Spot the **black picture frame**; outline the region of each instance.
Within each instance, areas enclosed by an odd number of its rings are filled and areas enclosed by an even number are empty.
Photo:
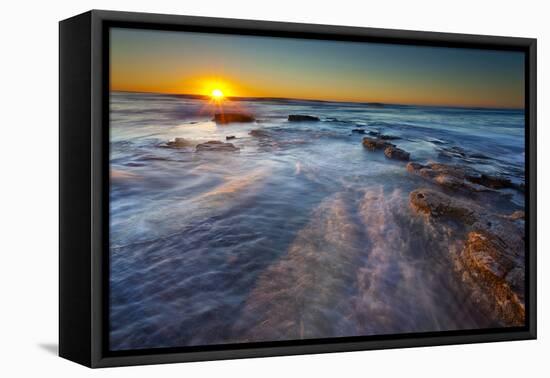
[[[59,229],[59,356],[90,367],[100,367],[241,358],[395,348],[532,339],[536,338],[536,65],[536,39],[395,30],[214,18],[92,10],[59,23],[59,139],[59,186],[60,221]],[[409,334],[257,343],[116,352],[109,352],[107,341],[108,258],[109,138],[109,83],[108,56],[109,28],[113,26],[165,30],[200,31],[212,33],[277,36],[331,40],[376,42],[521,51],[525,53],[526,179],[526,327],[436,332]]]

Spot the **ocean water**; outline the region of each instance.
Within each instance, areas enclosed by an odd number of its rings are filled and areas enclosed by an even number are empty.
[[[226,101],[223,110],[254,113],[257,122],[217,125],[210,120],[217,107],[205,100],[179,96],[113,92],[111,96],[110,139],[111,186],[110,203],[110,348],[115,350],[185,346],[483,328],[501,326],[499,320],[482,315],[453,268],[445,240],[435,239],[431,229],[408,207],[409,192],[420,187],[431,187],[428,182],[407,172],[403,162],[387,159],[382,152],[368,152],[361,144],[363,135],[351,131],[356,128],[401,138],[391,142],[411,153],[411,160],[419,162],[437,161],[468,166],[486,173],[503,175],[518,184],[524,183],[524,111],[402,106],[287,100]],[[165,143],[179,136],[196,143],[214,140],[224,141],[230,134],[239,152],[195,152],[195,148],[167,148]],[[522,192],[507,188],[498,199],[483,203],[497,213],[508,214],[525,206]],[[318,115],[320,122],[287,122],[288,114]],[[249,136],[250,130],[262,130],[262,136]]]

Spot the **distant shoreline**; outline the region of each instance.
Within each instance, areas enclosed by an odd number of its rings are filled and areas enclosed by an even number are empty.
[[[504,111],[525,111],[524,108],[487,107],[471,106],[441,105],[406,104],[373,102],[346,101],[326,100],[293,98],[277,97],[253,97],[231,96],[226,96],[227,99],[234,101],[288,101],[286,102],[297,101],[330,104],[332,103],[365,105],[373,107],[378,107],[382,108],[386,106],[411,107],[442,108],[464,109],[473,110]],[[195,94],[182,94],[155,92],[119,90],[110,90],[111,93],[146,94],[168,96],[182,98],[209,100],[211,97],[207,95]]]

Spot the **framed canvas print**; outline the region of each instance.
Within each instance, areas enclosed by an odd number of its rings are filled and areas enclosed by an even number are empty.
[[[91,367],[97,367],[527,339],[536,338],[536,40],[530,39],[102,11],[92,11],[60,22],[60,356]]]

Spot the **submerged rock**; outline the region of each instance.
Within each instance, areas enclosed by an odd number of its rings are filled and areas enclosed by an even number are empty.
[[[525,270],[524,255],[524,228],[512,220],[521,214],[516,214],[513,218],[492,213],[484,209],[471,201],[458,199],[430,189],[418,189],[410,193],[410,206],[416,212],[422,214],[444,235],[454,234],[458,239],[463,238],[462,247],[454,257],[455,269],[462,274],[462,280],[472,288],[472,297],[489,316],[495,317],[507,325],[523,325],[525,320],[524,291],[524,274]]]
[[[127,181],[141,178],[142,177],[134,173],[117,169],[111,169],[110,171],[110,175],[111,181],[115,182],[116,183],[122,183],[127,182]]]
[[[270,136],[270,133],[268,131],[260,129],[254,129],[249,132],[250,137],[251,136],[256,137],[266,137]]]
[[[196,145],[196,151],[198,152],[207,151],[230,152],[235,152],[240,150],[240,149],[236,147],[231,143],[226,143],[219,141],[210,141]]]
[[[296,114],[298,115],[289,115],[288,117],[288,121],[293,122],[312,121],[319,121],[321,120],[317,117],[308,115],[302,115]]]
[[[429,180],[434,183],[447,188],[454,189],[464,189],[470,191],[482,191],[486,190],[485,188],[476,184],[471,182],[470,178],[475,177],[476,172],[468,168],[459,166],[439,163],[429,163],[425,165],[413,162],[407,163],[407,171],[411,173],[416,174]]]
[[[400,137],[392,135],[388,135],[382,134],[378,131],[372,130],[368,132],[368,135],[373,136],[379,139],[384,140],[396,140],[401,139]]]
[[[354,133],[365,134],[365,130],[364,129],[354,128],[356,129],[352,129],[352,133]]]
[[[491,158],[483,154],[479,153],[473,153],[468,156],[471,158],[484,160],[488,160],[491,159]]]
[[[176,148],[192,147],[196,144],[191,141],[184,138],[179,137],[174,140],[175,141],[170,141],[166,143],[166,146]]]
[[[385,156],[391,159],[394,159],[406,161],[410,159],[410,154],[402,149],[399,148],[393,144],[382,139],[378,138],[364,137],[362,143],[364,147],[371,151],[384,150]]]
[[[482,175],[478,177],[469,177],[470,181],[474,182],[481,185],[494,189],[512,188],[516,186],[508,179],[503,177],[497,176],[493,176],[484,174],[480,174]]]
[[[408,161],[410,158],[410,153],[407,152],[397,147],[391,146],[389,146],[384,149],[384,152],[385,156],[391,159],[401,160],[404,161]]]
[[[504,218],[512,220],[525,220],[525,212],[520,210],[516,210],[518,211],[514,211],[512,214],[503,216]]]
[[[388,135],[380,134],[378,136],[379,139],[386,140],[396,140],[401,139],[400,137],[392,135]]]
[[[254,116],[250,114],[244,113],[216,113],[213,120],[214,121],[219,124],[236,123],[245,123],[254,122],[255,120]]]
[[[522,191],[521,185],[517,185],[507,178],[498,176],[493,176],[480,173],[473,169],[464,166],[439,163],[429,163],[425,165],[410,162],[407,166],[407,170],[411,173],[417,174],[435,183],[448,188],[455,189],[465,189],[471,191],[487,191],[507,188],[511,188]]]
[[[376,138],[364,137],[362,141],[363,146],[368,149],[372,151],[388,148],[386,147],[394,147],[396,146],[391,143],[387,142]]]

